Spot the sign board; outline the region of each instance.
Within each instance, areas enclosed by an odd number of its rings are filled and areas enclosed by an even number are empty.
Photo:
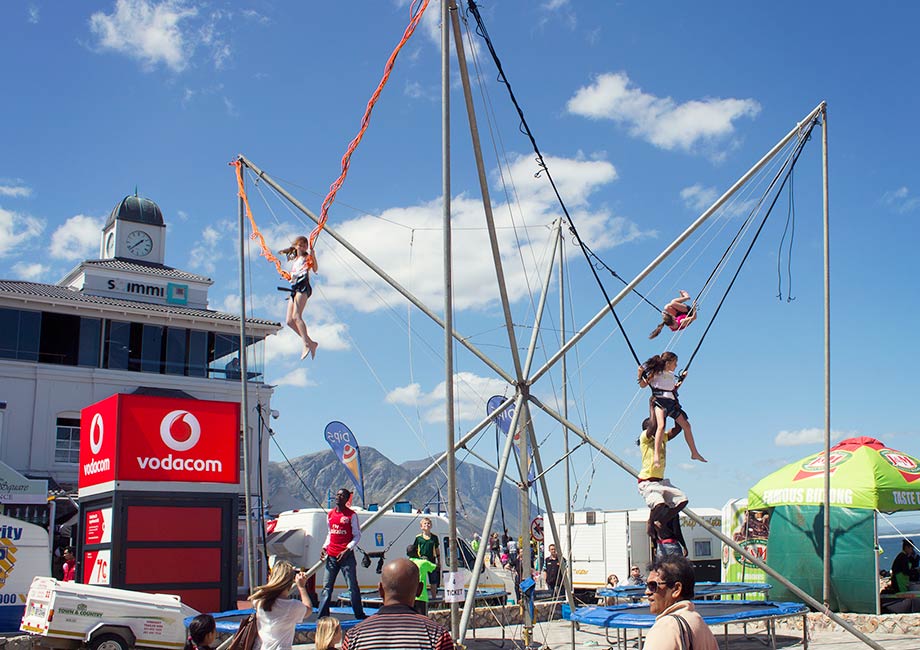
[[[46,575],[49,571],[49,539],[48,532],[40,526],[22,521],[11,517],[0,515],[0,632],[9,632],[18,630],[20,620],[24,612],[24,606],[34,575]]]
[[[37,480],[27,478],[4,463],[0,462],[0,503],[23,504],[46,504],[48,496],[47,480]]]
[[[89,545],[106,544],[111,542],[112,512],[112,508],[108,507],[95,510],[88,511],[86,515],[84,535],[84,544]]]
[[[105,550],[95,551],[84,551],[84,576],[89,571],[86,581],[87,584],[105,585],[110,585],[111,550]]]
[[[444,602],[451,603],[458,603],[465,602],[466,598],[465,577],[465,570],[460,570],[456,572],[442,571],[442,584],[444,591]]]
[[[531,521],[530,532],[531,539],[538,542],[542,542],[544,539],[544,524],[542,516],[537,516]]]
[[[82,410],[79,479],[80,489],[117,480],[160,482],[188,482],[239,483],[239,447],[240,443],[239,404],[232,402],[168,398],[151,396],[116,394]]]

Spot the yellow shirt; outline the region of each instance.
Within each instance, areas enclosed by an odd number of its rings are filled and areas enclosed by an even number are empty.
[[[644,431],[640,437],[640,447],[642,459],[642,466],[639,476],[640,479],[657,478],[659,479],[664,478],[666,459],[666,447],[668,440],[668,433],[666,429],[662,442],[662,446],[659,466],[653,468],[654,446],[654,436],[648,436]]]

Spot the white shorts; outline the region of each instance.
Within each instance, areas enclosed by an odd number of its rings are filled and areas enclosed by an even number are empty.
[[[638,482],[638,490],[649,508],[653,508],[657,505],[664,504],[671,508],[675,508],[687,503],[689,498],[678,488],[672,485],[668,479],[662,479],[658,481],[647,480]]]

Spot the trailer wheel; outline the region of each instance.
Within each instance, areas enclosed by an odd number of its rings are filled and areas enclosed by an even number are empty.
[[[131,647],[125,639],[116,634],[102,634],[93,638],[90,642],[88,646],[90,650],[131,650]]]

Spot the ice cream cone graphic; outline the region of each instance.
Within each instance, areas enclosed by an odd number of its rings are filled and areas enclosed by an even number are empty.
[[[351,471],[356,480],[360,480],[359,471],[359,463],[360,461],[357,449],[348,444],[345,444],[343,451],[342,461]]]

